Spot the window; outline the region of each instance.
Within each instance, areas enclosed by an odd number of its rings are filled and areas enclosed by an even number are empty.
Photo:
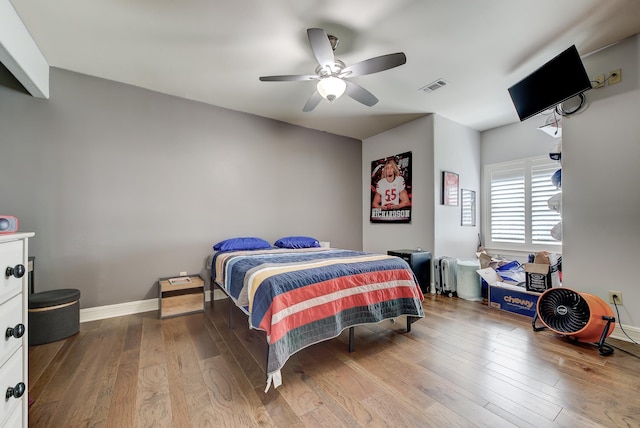
[[[491,248],[512,249],[527,251],[546,249],[557,252],[562,243],[551,237],[550,231],[561,219],[561,215],[549,209],[547,201],[552,196],[560,192],[552,182],[551,177],[561,166],[547,157],[537,157],[511,162],[487,165],[484,172],[485,194],[485,228],[486,246]]]

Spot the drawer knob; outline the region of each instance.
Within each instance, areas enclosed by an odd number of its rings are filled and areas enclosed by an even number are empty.
[[[13,336],[15,339],[20,338],[24,335],[25,331],[25,326],[21,323],[12,328],[10,327],[7,328],[5,335],[7,339]]]
[[[23,382],[19,382],[15,387],[8,387],[6,393],[6,399],[13,397],[17,399],[21,397],[24,393],[26,389],[25,385]]]
[[[14,276],[15,278],[19,278],[23,277],[26,271],[24,265],[20,264],[19,264],[14,267],[7,267],[6,270],[5,274],[7,278],[11,276]]]

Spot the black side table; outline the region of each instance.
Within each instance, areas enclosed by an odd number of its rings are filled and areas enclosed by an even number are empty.
[[[400,250],[388,250],[388,255],[396,256],[405,260],[409,265],[416,276],[421,289],[424,294],[430,293],[431,283],[431,262],[432,256],[430,252],[408,249],[402,249]]]

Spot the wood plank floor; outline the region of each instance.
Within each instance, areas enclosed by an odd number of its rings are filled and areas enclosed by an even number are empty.
[[[574,345],[551,331],[532,332],[530,318],[488,308],[486,304],[439,296],[427,296],[424,305],[427,316],[412,325],[412,332],[406,333],[404,320],[355,328],[356,352],[348,353],[348,332],[333,340],[307,348],[290,358],[282,371],[284,385],[265,394],[264,362],[266,347],[263,334],[248,330],[246,317],[234,307],[232,312],[233,330],[228,327],[228,300],[218,300],[203,313],[159,320],[154,312],[83,323],[79,334],[65,340],[29,348],[29,396],[34,401],[29,410],[30,427],[240,427],[263,426],[286,427],[591,427],[640,427],[640,347],[612,339],[607,342],[618,347],[612,356],[602,357],[593,345]]]

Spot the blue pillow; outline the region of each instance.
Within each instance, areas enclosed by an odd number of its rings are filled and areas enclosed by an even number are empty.
[[[305,248],[320,247],[320,242],[316,239],[311,237],[301,236],[290,236],[281,238],[274,243],[275,246],[281,248],[288,248],[292,249],[301,248]]]
[[[271,248],[271,245],[265,240],[260,238],[252,237],[240,237],[236,238],[232,238],[225,240],[219,242],[212,247],[216,251],[228,251],[251,250],[264,249]]]

